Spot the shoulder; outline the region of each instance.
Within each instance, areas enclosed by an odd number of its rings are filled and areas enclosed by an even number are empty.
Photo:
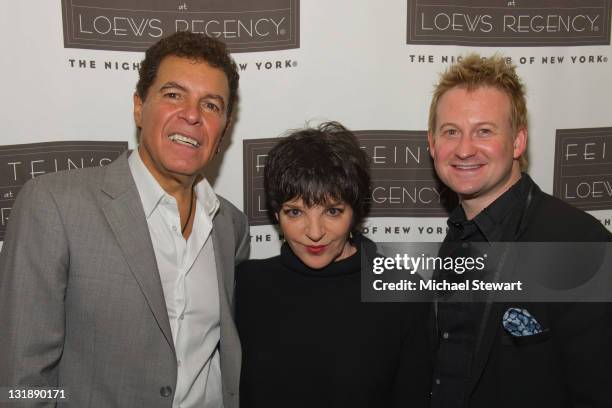
[[[49,173],[30,180],[24,184],[18,195],[23,200],[27,198],[34,201],[36,197],[52,195],[58,202],[73,197],[84,198],[88,192],[99,189],[103,180],[104,168],[100,167],[93,167],[80,169],[66,170],[54,173]]]
[[[236,270],[235,278],[236,284],[236,297],[242,302],[248,302],[248,298],[254,301],[260,295],[268,296],[266,294],[272,295],[277,289],[279,285],[279,280],[283,275],[282,267],[279,256],[271,258],[263,259],[247,260],[239,264]]]
[[[280,256],[270,257],[272,258],[260,259],[253,259],[242,262],[236,269],[236,279],[237,281],[247,282],[253,279],[258,279],[262,277],[268,276],[274,271],[282,267],[281,265]]]
[[[226,211],[233,214],[237,214],[238,213],[244,215],[239,209],[228,200],[226,199],[222,196],[218,194],[216,194],[220,204],[220,209],[224,211]]]
[[[215,228],[222,234],[229,233],[229,236],[233,236],[235,252],[235,264],[241,264],[248,258],[250,250],[250,232],[248,220],[245,214],[239,210],[231,203],[220,195],[216,195],[219,202],[219,207],[218,212],[214,219]]]
[[[84,220],[89,222],[93,219],[92,214],[96,214],[97,208],[96,193],[99,189],[103,171],[99,168],[86,168],[45,174],[30,180],[20,189],[10,210],[10,220],[7,227],[6,241],[14,240],[19,241],[19,237],[28,236],[30,241],[33,233],[37,234],[39,238],[43,236],[59,242],[60,236],[66,229],[69,224],[76,225]]]
[[[535,193],[533,207],[530,211],[529,218],[529,226],[524,237],[528,240],[542,240],[554,242],[561,241],[608,241],[612,240],[612,234],[595,218],[591,215],[557,198],[543,192],[538,188]]]
[[[86,190],[92,190],[99,191],[107,181],[111,184],[125,185],[127,180],[131,180],[132,178],[128,163],[128,152],[125,152],[111,162],[103,166],[95,166],[61,171],[52,173],[48,173],[31,180],[23,186],[33,190],[41,189],[45,189],[53,193],[63,193],[76,192]]]
[[[245,229],[248,224],[247,216],[233,204],[222,196],[216,193],[217,198],[219,201],[219,213],[226,215],[232,219],[234,224],[243,229]]]

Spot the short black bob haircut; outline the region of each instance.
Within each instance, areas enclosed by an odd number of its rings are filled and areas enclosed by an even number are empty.
[[[264,186],[269,208],[275,213],[279,213],[284,203],[301,197],[306,206],[324,205],[332,201],[342,201],[351,206],[353,213],[352,232],[357,233],[369,209],[370,181],[369,160],[366,154],[360,147],[354,134],[337,122],[326,122],[315,128],[309,128],[295,131],[284,137],[269,151],[264,172]]]
[[[144,101],[147,96],[149,88],[154,82],[160,65],[163,59],[168,56],[173,56],[190,59],[199,62],[206,62],[209,66],[222,70],[226,75],[229,86],[229,99],[227,107],[227,116],[230,117],[237,99],[239,80],[238,68],[228,51],[225,44],[220,40],[200,34],[184,31],[179,31],[160,40],[147,49],[144,60],[140,63],[139,78],[136,88],[137,95]]]

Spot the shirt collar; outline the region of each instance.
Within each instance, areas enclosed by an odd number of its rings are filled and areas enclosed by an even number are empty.
[[[165,196],[169,196],[146,167],[140,156],[138,149],[135,149],[130,155],[128,159],[128,163],[143,205],[145,216],[148,219]],[[212,219],[218,210],[220,203],[214,191],[206,179],[202,178],[194,187],[197,203],[201,204],[206,214]]]
[[[132,151],[128,159],[128,163],[143,205],[145,216],[148,219],[166,193],[148,170],[141,158],[138,149]]]
[[[212,219],[219,209],[220,203],[213,189],[210,185],[206,178],[202,178],[194,187],[197,202],[202,204],[203,207],[206,214]]]
[[[448,221],[449,230],[454,232],[452,236],[461,236],[465,238],[465,233],[472,234],[476,227],[483,238],[490,242],[496,241],[500,239],[501,227],[509,221],[508,218],[511,212],[515,210],[524,200],[528,193],[529,187],[532,182],[527,174],[522,174],[521,178],[514,185],[478,214],[472,220],[468,220],[461,205],[458,206],[451,214]]]

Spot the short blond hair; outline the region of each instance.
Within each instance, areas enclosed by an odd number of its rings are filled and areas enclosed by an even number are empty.
[[[437,108],[440,98],[448,91],[454,88],[459,87],[471,90],[488,86],[493,87],[507,94],[510,100],[510,120],[513,130],[527,129],[528,125],[526,97],[525,86],[517,74],[515,65],[511,64],[507,58],[497,54],[490,57],[484,58],[474,52],[465,56],[445,70],[440,76],[439,81],[435,87],[429,113],[429,130],[433,135],[436,127],[437,113]],[[520,159],[520,166],[523,171],[527,166],[526,151]]]

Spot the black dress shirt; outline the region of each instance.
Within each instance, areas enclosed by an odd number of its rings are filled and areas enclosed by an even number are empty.
[[[483,323],[482,318],[485,305],[481,302],[446,302],[440,299],[437,303],[437,334],[439,342],[434,369],[434,378],[432,388],[432,407],[449,408],[465,406],[467,385],[478,341],[479,332]],[[471,220],[467,219],[461,204],[452,212],[448,220],[449,229],[440,251],[440,257],[449,256],[456,243],[514,241],[520,233],[522,219],[530,197],[530,192],[534,183],[528,175],[523,174],[519,181]],[[448,275],[438,274],[437,278],[450,279]]]

